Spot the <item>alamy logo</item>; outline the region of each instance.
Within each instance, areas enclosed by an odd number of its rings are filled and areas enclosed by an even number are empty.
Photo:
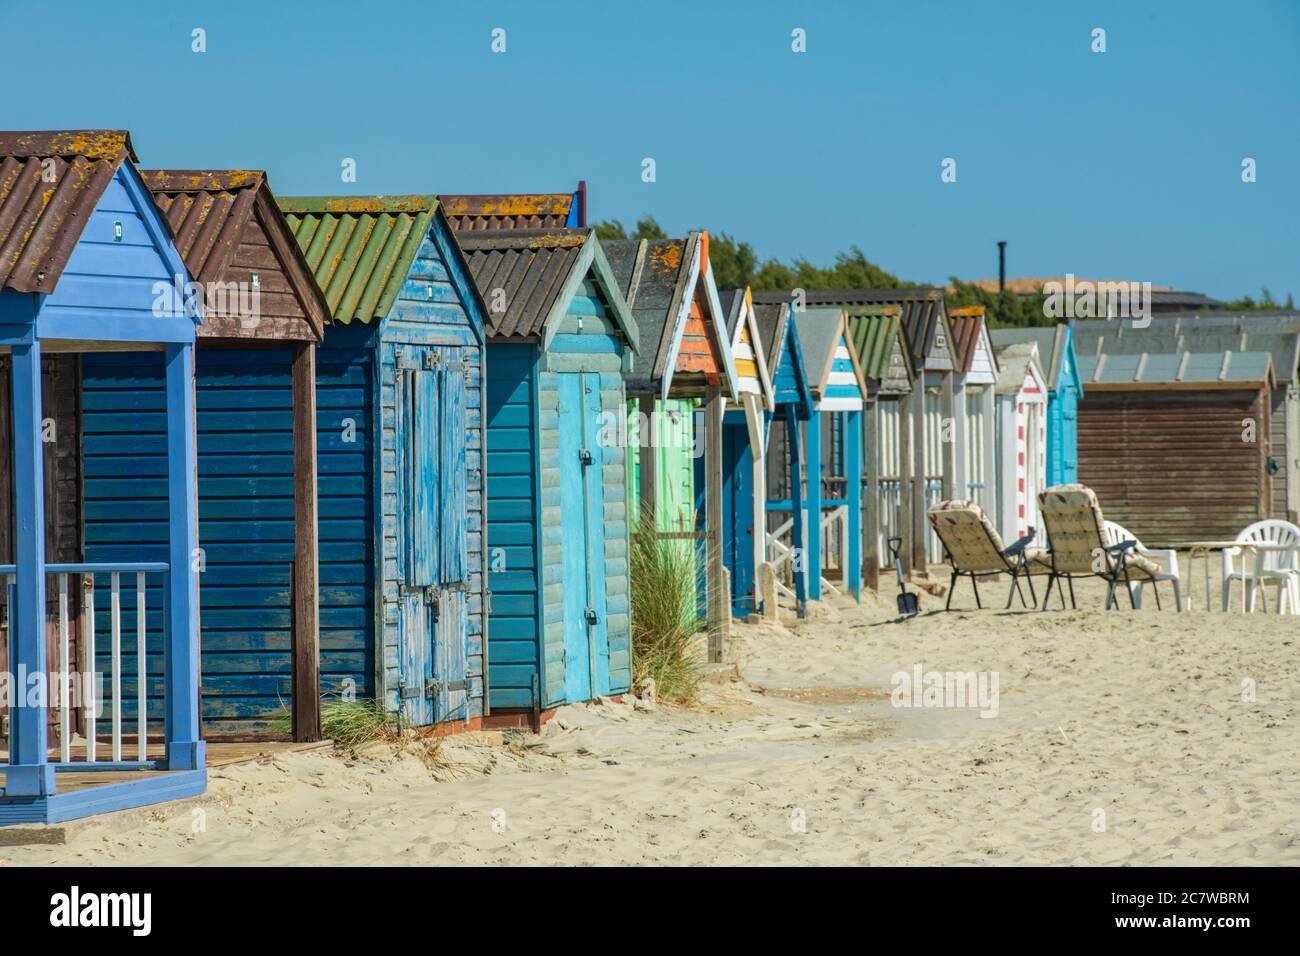
[[[151,893],[82,893],[75,884],[68,893],[59,893],[51,896],[50,926],[62,928],[93,927],[130,927],[136,937],[149,936],[151,931]]]
[[[907,708],[946,708],[953,709],[980,708],[980,718],[992,718],[999,714],[1000,672],[951,672],[925,671],[922,664],[916,663],[911,671],[898,671],[891,676],[891,702],[894,707]]]
[[[1064,318],[1123,318],[1132,319],[1135,328],[1146,328],[1150,324],[1152,312],[1152,284],[1148,282],[1093,282],[1086,280],[1076,281],[1073,274],[1067,274],[1063,283],[1054,280],[1046,282],[1043,287],[1046,297],[1042,306],[1045,317],[1058,320]]]

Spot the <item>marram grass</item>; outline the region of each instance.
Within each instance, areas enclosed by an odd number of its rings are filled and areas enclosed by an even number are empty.
[[[701,679],[692,654],[692,638],[697,629],[696,608],[696,563],[690,542],[659,538],[652,517],[643,514],[632,530],[629,555],[634,687],[647,678],[654,679],[658,699],[690,704],[697,698]]]

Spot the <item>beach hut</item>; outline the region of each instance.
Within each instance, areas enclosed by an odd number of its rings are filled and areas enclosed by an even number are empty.
[[[1268,468],[1271,478],[1272,517],[1296,523],[1300,522],[1300,390],[1297,386],[1297,350],[1300,346],[1300,312],[1256,313],[1196,313],[1153,316],[1146,332],[1163,336],[1174,350],[1254,352],[1267,351],[1272,355],[1277,388],[1273,389],[1270,428],[1272,445],[1269,454]],[[1140,330],[1126,323],[1082,322],[1077,326],[1087,333],[1090,347],[1094,347],[1093,330],[1110,328],[1106,348],[1110,351],[1147,348]]]
[[[196,465],[193,375],[195,327],[203,312],[168,227],[136,167],[136,155],[124,130],[0,133],[0,348],[8,360],[8,387],[2,402],[9,440],[5,462],[5,521],[12,549],[0,565],[4,589],[8,668],[13,674],[55,674],[53,691],[44,697],[16,694],[9,707],[6,758],[0,765],[0,824],[50,823],[202,793],[206,786],[205,747],[199,731]],[[117,519],[159,539],[159,555],[153,560],[48,561],[46,488],[69,479],[69,471],[50,473],[42,445],[59,419],[47,420],[42,367],[45,352],[87,355],[101,351],[152,352],[160,356],[165,386],[158,399],[166,427],[158,436],[160,477],[167,490],[156,512],[144,515],[122,508]],[[47,619],[49,596],[55,596],[57,626],[51,652]],[[68,623],[79,607],[83,628],[75,635]],[[57,713],[55,734],[49,731],[51,710]]]
[[[894,289],[807,290],[799,293],[799,302],[806,307],[835,306],[850,309],[891,305],[899,308],[912,367],[916,372],[916,384],[911,393],[912,446],[915,464],[913,478],[909,491],[912,552],[910,565],[923,569],[928,561],[935,564],[942,559],[942,546],[924,518],[930,504],[955,497],[958,488],[957,465],[958,448],[965,437],[954,428],[957,399],[949,322],[942,289]],[[791,301],[791,292],[767,292],[755,295],[762,301]]]
[[[813,419],[814,404],[809,375],[795,330],[793,302],[781,301],[755,304],[755,317],[772,387],[774,410],[768,415],[766,445],[768,501],[766,531],[767,556],[782,571],[787,572],[794,589],[785,588],[787,595],[795,599],[799,615],[805,617],[808,594],[806,562],[794,559],[795,542],[805,542],[806,507],[805,502],[806,443],[802,427]]]
[[[434,196],[357,196],[349,197],[279,197],[278,203],[328,303],[331,317],[317,356],[317,436],[321,489],[320,524],[322,691],[378,701],[404,724],[419,726],[445,722],[476,726],[483,714],[485,579],[482,407],[485,311],[444,214]]]
[[[1077,436],[1078,407],[1083,395],[1083,384],[1080,378],[1073,323],[1061,323],[1056,326],[992,330],[989,335],[995,347],[1016,343],[1032,342],[1036,344],[1048,387],[1046,468],[1048,486],[1079,482]]]
[[[1084,396],[1078,415],[1079,480],[1093,489],[1110,517],[1152,547],[1179,547],[1198,541],[1231,540],[1248,524],[1273,516],[1272,481],[1269,472],[1273,394],[1276,384],[1271,352],[1224,349],[1214,337],[1172,336],[1160,330],[1124,330],[1125,322],[1078,322],[1075,331]]]
[[[489,701],[492,714],[531,713],[631,689],[627,494],[622,440],[626,400],[624,373],[639,342],[637,329],[593,229],[539,229],[458,232],[474,282],[487,305],[488,371],[486,400],[488,544],[490,558]]]
[[[722,571],[722,420],[726,402],[739,402],[734,361],[708,253],[708,232],[696,231],[681,239],[601,241],[640,334],[640,345],[626,379],[631,423],[627,443],[629,497],[643,514],[654,514],[659,533],[705,553],[701,590],[718,598],[709,602],[709,621],[719,620],[727,601],[720,593]],[[721,656],[716,642],[710,653]]]
[[[868,390],[856,352],[848,337],[845,311],[840,308],[809,308],[795,314],[793,319],[813,401],[813,415],[806,429],[807,449],[807,520],[805,561],[808,572],[809,597],[820,599],[823,583],[833,586],[822,577],[832,545],[837,552],[837,569],[848,592],[861,599],[862,412]]]
[[[766,555],[766,445],[768,416],[775,410],[771,383],[750,289],[724,291],[720,296],[735,367],[739,402],[729,402],[724,416],[722,440],[723,559],[730,575],[732,613],[739,618],[759,611],[758,570]]]
[[[955,448],[956,492],[958,496],[978,504],[991,516],[996,514],[998,502],[994,492],[996,461],[995,388],[999,372],[982,305],[949,309],[955,382],[954,387],[954,429],[961,437]]]
[[[1031,527],[1039,532],[1038,545],[1043,544],[1042,525],[1038,516],[1038,494],[1048,487],[1046,478],[1047,388],[1036,345],[1033,341],[1007,345],[997,350],[999,370],[996,385],[996,461],[993,477],[995,523],[1004,541],[1009,544],[1026,535]]]
[[[202,721],[206,739],[274,732],[288,707],[295,740],[320,740],[317,491],[315,440],[315,350],[328,309],[261,171],[142,170],[141,174],[170,227],[189,272],[203,293],[206,319],[199,328],[195,361],[200,523]],[[123,515],[161,515],[167,494],[162,465],[164,369],[156,354],[102,352],[83,361],[84,539],[86,560],[155,560],[165,548],[165,537],[153,525],[123,521]]]
[[[862,560],[865,585],[877,589],[881,570],[891,568],[890,538],[901,538],[900,557],[909,570],[911,559],[910,497],[902,492],[912,481],[912,442],[909,398],[913,387],[913,373],[901,323],[901,308],[891,305],[850,309],[846,317],[849,336],[867,384],[868,400],[863,412],[864,496]]]

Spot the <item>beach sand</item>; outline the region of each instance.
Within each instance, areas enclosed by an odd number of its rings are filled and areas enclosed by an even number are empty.
[[[433,767],[418,753],[379,745],[353,757],[325,751],[290,753],[212,771],[209,794],[195,801],[105,817],[78,830],[66,847],[0,847],[0,859],[13,865],[671,864],[1300,864],[1300,678],[1294,617],[1143,610],[1102,612],[1100,585],[1079,587],[1080,611],[1002,612],[1005,589],[989,584],[982,591],[999,609],[943,613],[941,600],[923,594],[923,616],[900,624],[888,586],[859,606],[838,597],[819,603],[798,626],[735,624],[728,652],[742,679],[707,685],[697,707],[606,702],[562,708],[539,735],[511,731],[500,746],[471,735],[445,740]],[[922,670],[998,672],[997,717],[981,718],[976,708],[895,708],[890,699],[892,674]],[[958,602],[971,605],[966,582]]]

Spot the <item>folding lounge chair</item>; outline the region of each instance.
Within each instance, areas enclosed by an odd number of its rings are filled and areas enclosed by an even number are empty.
[[[946,560],[953,571],[945,610],[949,610],[959,577],[970,577],[978,608],[982,608],[977,583],[977,576],[993,574],[1009,574],[1013,578],[1005,608],[1010,608],[1014,596],[1018,594],[1023,606],[1027,608],[1036,604],[1036,597],[1030,576],[1037,551],[1029,548],[1033,534],[1024,537],[1009,547],[1005,547],[998,533],[980,507],[972,502],[952,500],[938,503],[928,511],[929,522],[943,544]],[[1031,601],[1027,604],[1020,584],[1022,576],[1029,585]]]
[[[1167,579],[1161,566],[1138,551],[1138,542],[1131,538],[1111,543],[1106,535],[1106,523],[1094,492],[1082,484],[1064,484],[1047,489],[1039,495],[1040,511],[1050,542],[1050,551],[1037,559],[1046,567],[1050,574],[1042,609],[1047,610],[1052,586],[1056,585],[1064,609],[1065,603],[1062,579],[1069,583],[1072,608],[1076,606],[1072,580],[1077,577],[1098,577],[1108,582],[1106,609],[1119,605],[1114,591],[1122,583],[1129,596],[1131,607],[1136,609],[1135,585],[1150,582],[1160,608],[1158,581]]]

